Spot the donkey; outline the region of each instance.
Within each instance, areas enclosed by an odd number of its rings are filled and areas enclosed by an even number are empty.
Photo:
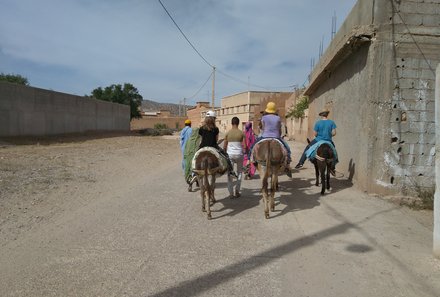
[[[227,168],[222,161],[220,155],[215,153],[215,149],[206,147],[199,150],[196,154],[193,160],[192,166],[192,170],[196,173],[199,183],[202,202],[202,211],[207,212],[207,216],[208,220],[212,219],[210,207],[212,202],[213,205],[216,201],[214,193],[215,187],[216,175],[221,175],[226,172]]]
[[[325,189],[330,190],[330,174],[333,167],[334,157],[334,153],[332,149],[329,144],[323,143],[317,149],[315,157],[312,161],[313,165],[314,163],[316,178],[316,186],[319,186],[319,177],[321,177],[321,183],[322,187],[321,191],[321,195],[324,195]]]
[[[254,146],[253,153],[253,159],[257,161],[258,164],[257,169],[262,180],[262,189],[265,219],[269,219],[269,208],[272,213],[275,209],[274,197],[278,186],[278,175],[284,166],[286,157],[282,144],[277,139],[266,139],[259,142]],[[268,188],[269,184],[269,176],[270,178],[270,194]]]

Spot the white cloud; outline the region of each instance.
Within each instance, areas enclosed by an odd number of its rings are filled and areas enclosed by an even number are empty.
[[[195,93],[210,75],[210,68],[189,45],[166,14],[158,1],[129,0],[125,1],[25,0],[8,1],[0,0],[0,72],[17,73],[28,77],[32,85],[80,95],[89,93],[95,87],[127,82],[133,83],[144,97],[158,101],[177,101]],[[336,11],[339,26],[356,0],[309,0],[286,1],[226,0],[222,1],[206,0],[161,0],[187,36],[204,58],[223,72],[253,84],[265,86],[285,86],[304,83],[312,56],[317,56],[319,44],[323,36],[327,45],[330,39],[332,14]],[[230,79],[218,73],[216,77],[216,98],[247,90],[248,86]],[[206,100],[211,87],[209,82],[196,100]]]

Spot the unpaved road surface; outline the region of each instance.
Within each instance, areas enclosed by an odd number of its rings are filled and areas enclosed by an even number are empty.
[[[292,181],[285,176],[280,176],[280,190],[276,196],[276,210],[267,221],[264,217],[258,179],[243,181],[242,198],[228,199],[225,176],[218,179],[216,194],[218,201],[213,207],[213,220],[208,221],[202,212],[199,192],[187,192],[180,166],[180,154],[177,137],[146,137],[130,135],[98,138],[80,138],[16,145],[0,141],[0,296],[375,296],[440,296],[440,262],[432,258],[432,213],[410,210],[360,192],[346,179],[332,180],[332,190],[323,197],[319,195],[320,188],[314,186],[313,171],[310,166],[294,173]],[[296,161],[303,145],[291,143]]]

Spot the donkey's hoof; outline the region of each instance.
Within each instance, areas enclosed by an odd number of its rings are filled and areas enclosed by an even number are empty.
[[[192,192],[192,186],[190,186],[192,185],[188,186],[188,192]]]
[[[321,196],[322,196],[326,193],[324,191],[321,191]]]
[[[269,214],[266,213],[265,216],[266,219],[269,219],[270,215],[269,217]]]
[[[271,207],[271,212],[274,212],[275,211],[275,207]]]
[[[212,219],[212,217],[210,213],[208,216],[207,214],[207,219],[210,220]]]

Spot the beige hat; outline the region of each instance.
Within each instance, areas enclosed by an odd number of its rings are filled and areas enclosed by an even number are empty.
[[[324,108],[319,114],[319,116],[326,116],[331,112],[326,108]]]

